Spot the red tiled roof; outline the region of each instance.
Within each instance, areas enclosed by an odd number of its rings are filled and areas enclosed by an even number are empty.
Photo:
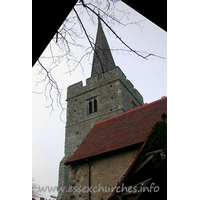
[[[67,160],[66,165],[76,161],[88,158],[120,149],[140,143],[145,141],[149,133],[151,133],[152,129],[156,122],[161,121],[161,116],[163,113],[167,113],[167,98],[161,98],[161,99],[148,104],[144,105],[132,110],[127,111],[124,113],[110,118],[106,120],[100,122],[96,122],[94,126],[83,141],[75,152],[71,157],[71,158]]]

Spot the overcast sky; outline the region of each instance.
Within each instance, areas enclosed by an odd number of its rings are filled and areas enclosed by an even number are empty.
[[[135,26],[122,27],[116,24],[112,26],[120,37],[134,49],[141,51],[146,51],[165,58],[149,57],[147,61],[133,54],[131,54],[113,51],[112,53],[116,65],[120,67],[129,80],[133,83],[134,87],[140,92],[144,99],[144,102],[148,103],[159,99],[163,96],[167,96],[167,33],[135,11],[121,2],[116,3],[122,9],[130,11],[130,18],[134,21],[142,21],[139,26],[133,25]],[[33,67],[33,93],[32,97],[33,101],[32,110],[32,168],[33,173],[32,174],[37,184],[41,186],[58,186],[58,179],[59,161],[64,157],[65,125],[59,118],[61,111],[61,109],[55,106],[55,110],[51,113],[46,107],[50,101],[46,101],[44,94],[37,94],[34,92],[40,92],[44,91],[44,84],[38,84],[36,88],[36,81],[40,79],[37,74],[39,69],[38,65]],[[79,67],[70,74],[63,74],[62,70],[56,72],[59,79],[59,83],[62,88],[67,88],[68,86],[81,80],[82,80],[85,85],[85,80],[90,77],[91,71],[91,57],[89,61],[86,58],[82,63],[84,74],[81,67]],[[109,45],[111,49],[124,48],[122,44],[110,33],[104,25],[103,26],[104,32],[106,35]],[[97,25],[92,25],[86,17],[85,19],[83,19],[89,33],[95,38],[97,29]],[[62,101],[64,104],[66,97],[66,90],[62,94]],[[62,120],[66,122],[66,113],[62,113]],[[45,192],[42,196],[49,198],[49,194]],[[52,192],[51,194],[57,195],[57,193]],[[78,55],[79,51],[74,50]]]

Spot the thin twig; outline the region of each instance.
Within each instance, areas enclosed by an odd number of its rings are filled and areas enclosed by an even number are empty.
[[[116,37],[116,38],[120,40],[120,42],[130,50],[140,57],[142,57],[144,59],[149,60],[147,59],[149,56],[153,56],[161,58],[163,57],[161,57],[151,53],[147,53],[147,56],[144,56],[137,51],[133,49],[122,40],[121,37],[120,38],[118,34],[116,34],[116,33],[105,21],[100,15],[99,17],[99,14],[95,12],[95,11],[85,4],[83,0],[80,0],[80,1],[83,5],[84,8],[86,9],[86,8],[88,9],[96,15],[109,29]]]

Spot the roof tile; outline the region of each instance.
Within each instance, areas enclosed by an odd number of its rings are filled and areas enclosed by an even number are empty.
[[[95,156],[113,151],[137,144],[145,141],[145,140],[151,131],[156,122],[161,120],[161,116],[163,113],[167,113],[167,98],[162,98],[158,100],[148,104],[144,105],[132,110],[127,111],[119,115],[112,117],[100,122],[96,122],[96,123],[75,152],[71,157],[71,158],[67,160],[66,164],[69,164],[73,162]]]

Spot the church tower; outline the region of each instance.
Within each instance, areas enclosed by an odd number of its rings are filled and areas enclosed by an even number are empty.
[[[68,180],[70,179],[69,166],[65,166],[64,164],[72,155],[92,128],[96,121],[101,121],[113,116],[118,115],[126,111],[143,105],[143,98],[140,94],[134,87],[132,83],[128,80],[119,67],[116,66],[100,22],[99,20],[95,46],[91,75],[91,77],[86,80],[86,85],[83,87],[82,81],[74,84],[68,87],[67,96],[67,120],[65,132],[65,157],[61,160],[59,170],[59,187],[63,187],[68,188]],[[57,199],[62,199],[64,193],[59,192]]]

